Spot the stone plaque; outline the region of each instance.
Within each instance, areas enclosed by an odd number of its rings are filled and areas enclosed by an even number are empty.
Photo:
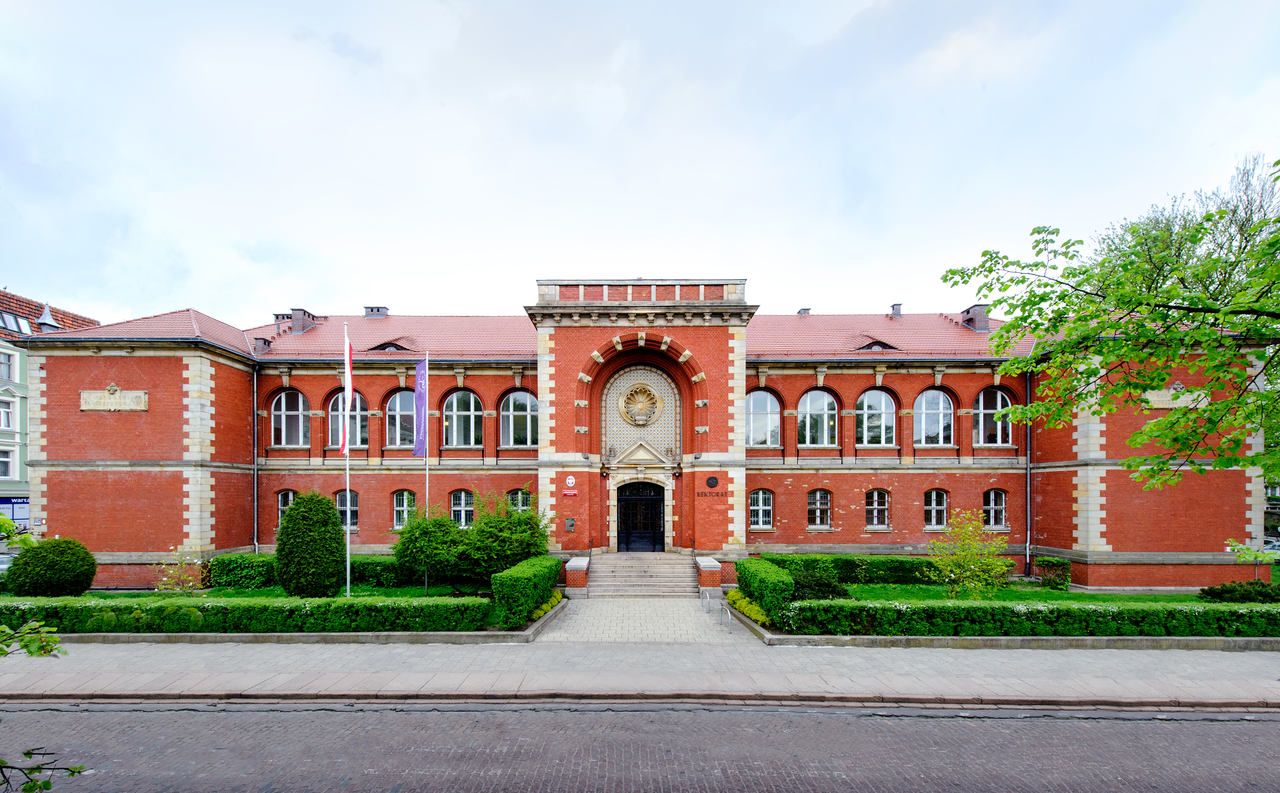
[[[80,410],[87,411],[119,412],[132,411],[148,411],[148,391],[130,391],[122,390],[113,384],[104,390],[98,391],[85,390],[80,392]]]

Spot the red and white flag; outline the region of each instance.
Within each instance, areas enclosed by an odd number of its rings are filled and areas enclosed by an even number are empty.
[[[350,447],[350,423],[353,398],[353,350],[348,336],[346,323],[344,323],[344,386],[341,419],[341,441],[340,452],[345,455],[349,455]]]

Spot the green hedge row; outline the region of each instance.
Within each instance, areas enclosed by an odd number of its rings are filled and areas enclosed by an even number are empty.
[[[549,556],[537,556],[523,561],[503,571],[492,575],[491,580],[495,624],[504,629],[519,628],[529,621],[532,613],[540,606],[550,599],[558,581],[561,564],[561,559]]]
[[[35,619],[63,633],[105,632],[110,633],[183,632],[218,633],[433,631],[475,631],[485,628],[492,608],[488,600],[474,597],[408,598],[309,599],[283,598],[219,599],[176,597],[142,602],[132,599],[53,598],[0,602],[0,623],[13,628]]]
[[[762,553],[759,558],[766,560],[795,574],[795,565],[813,565],[815,560],[827,560],[833,568],[838,582],[842,584],[924,584],[935,583],[928,572],[935,566],[927,556],[900,556],[865,554],[804,554]]]
[[[795,583],[791,575],[784,569],[762,558],[748,558],[737,561],[736,568],[738,586],[748,598],[765,611],[771,618],[791,601],[794,595]]]
[[[239,589],[259,589],[274,586],[278,583],[274,555],[268,554],[236,553],[219,555],[210,560],[209,567],[210,585],[214,587],[231,587]],[[388,588],[422,582],[413,581],[392,555],[354,555],[351,560],[352,583]]]
[[[1199,636],[1254,637],[1280,636],[1280,607],[1144,603],[1099,605],[1054,603],[1034,604],[998,602],[876,602],[845,600],[796,601],[773,617],[776,624],[787,632],[804,635],[949,636]]]

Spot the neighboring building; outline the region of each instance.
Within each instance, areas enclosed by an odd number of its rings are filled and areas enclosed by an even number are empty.
[[[1264,498],[1262,479],[1239,469],[1192,475],[1176,488],[1146,492],[1119,466],[1139,417],[1125,413],[1082,419],[1069,429],[1032,431],[994,419],[997,409],[1028,398],[1026,380],[1001,378],[987,338],[997,324],[981,305],[949,314],[816,315],[756,316],[741,280],[538,281],[538,300],[519,317],[397,317],[377,306],[355,316],[319,316],[299,308],[276,315],[271,324],[243,331],[193,310],[30,338],[32,514],[47,532],[82,538],[100,559],[99,585],[147,584],[173,545],[205,555],[272,545],[279,516],[297,492],[316,490],[335,498],[360,551],[386,551],[404,519],[423,499],[467,524],[475,513],[475,491],[536,505],[552,515],[552,549],[565,555],[653,549],[712,555],[726,562],[765,549],[922,553],[958,508],[979,510],[992,531],[1007,533],[1011,555],[1050,554],[1073,559],[1075,581],[1091,586],[1201,585],[1250,576],[1223,548],[1228,537],[1261,541]],[[351,492],[345,492],[338,440],[343,324],[356,348]],[[430,352],[429,483],[412,451],[414,365]]]
[[[11,519],[23,526],[29,526],[28,502],[29,496],[27,457],[28,398],[26,352],[13,342],[25,336],[66,329],[81,329],[98,325],[94,320],[0,290],[0,515]]]

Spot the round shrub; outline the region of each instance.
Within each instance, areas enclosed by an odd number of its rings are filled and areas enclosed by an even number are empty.
[[[6,577],[6,587],[11,593],[22,596],[78,596],[87,591],[93,583],[97,566],[92,553],[79,541],[69,538],[45,539],[22,550],[13,561]]]
[[[318,493],[299,494],[281,518],[276,540],[276,578],[287,594],[302,597],[330,597],[338,594],[345,580],[345,540],[340,516],[333,501]]]

